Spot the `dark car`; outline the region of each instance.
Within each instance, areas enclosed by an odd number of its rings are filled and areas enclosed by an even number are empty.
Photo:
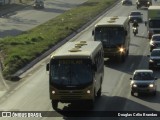
[[[139,11],[131,11],[131,13],[129,15],[129,22],[133,22],[135,20],[140,23],[143,22],[143,15],[142,17],[143,14]]]
[[[135,70],[133,74],[133,76],[134,77],[130,78],[131,82],[131,95],[134,96],[134,93],[149,93],[155,95],[156,95],[156,84],[155,80],[158,80],[156,79],[158,78],[154,77],[153,72],[152,70],[147,70],[144,69],[140,70]]]
[[[34,5],[33,5],[35,9],[43,9],[44,7],[44,2],[42,1],[35,1]]]
[[[130,0],[123,0],[121,1],[122,5],[132,5],[132,1]]]
[[[148,55],[149,59],[149,69],[158,68],[160,68],[160,48],[157,48],[152,50],[151,55]]]
[[[152,0],[138,0],[136,1],[137,9],[138,9],[144,6],[144,7],[148,7],[152,5]]]
[[[160,46],[160,34],[155,34],[153,35],[152,36],[150,42],[150,51],[151,51],[156,48],[159,48]]]

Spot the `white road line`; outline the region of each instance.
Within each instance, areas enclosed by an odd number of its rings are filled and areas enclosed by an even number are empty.
[[[132,63],[130,67],[130,70],[134,67],[134,63]]]

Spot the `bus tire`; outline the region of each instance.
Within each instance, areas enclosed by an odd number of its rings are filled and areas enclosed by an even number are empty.
[[[89,100],[87,100],[87,104],[89,109],[93,109],[94,107],[95,99],[96,93],[94,89],[94,94],[93,99]]]
[[[124,63],[126,58],[126,56],[125,55],[121,55],[119,58],[120,63]]]
[[[101,97],[102,91],[101,86],[97,93],[97,96],[98,98]]]
[[[149,65],[149,69],[152,70],[153,70],[153,67]]]
[[[128,58],[129,54],[129,50],[128,49],[126,55]]]
[[[155,91],[151,94],[154,96],[156,96],[156,91]]]
[[[134,92],[132,91],[131,90],[131,95],[134,96]]]
[[[52,100],[52,108],[56,110],[57,110],[58,106],[58,101],[56,101]]]

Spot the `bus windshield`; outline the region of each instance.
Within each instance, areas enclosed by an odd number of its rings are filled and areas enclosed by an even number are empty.
[[[65,59],[61,60],[53,60],[51,63],[50,70],[51,80],[50,78],[51,84],[55,84],[63,86],[76,86],[88,84],[92,82],[92,75],[91,62],[90,60],[82,59],[75,59],[69,60],[67,59],[63,60]]]
[[[104,44],[103,45],[105,44],[106,45],[113,45],[122,44],[124,42],[125,36],[124,28],[122,27],[98,27],[96,28],[95,29],[95,39],[96,41],[100,41]]]
[[[160,20],[150,20],[149,23],[149,27],[152,28],[160,28]]]

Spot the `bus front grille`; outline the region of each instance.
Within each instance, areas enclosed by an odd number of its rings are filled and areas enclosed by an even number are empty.
[[[84,94],[84,92],[79,90],[69,90],[65,91],[59,91],[58,93],[59,97],[63,100],[77,100],[81,99]]]
[[[74,91],[70,90],[68,91],[59,91],[58,94],[61,95],[74,95],[75,93],[75,95],[79,94],[83,94],[83,91],[76,91],[72,90]]]
[[[74,96],[61,96],[61,99],[64,100],[77,100],[81,99],[81,96],[76,95]]]

